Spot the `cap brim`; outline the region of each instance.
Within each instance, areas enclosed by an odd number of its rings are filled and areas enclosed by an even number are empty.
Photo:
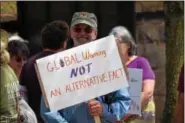
[[[96,28],[95,25],[94,25],[88,21],[87,20],[83,20],[79,19],[81,20],[77,20],[71,24],[71,28],[72,27],[78,24],[85,24],[90,26],[94,28]]]

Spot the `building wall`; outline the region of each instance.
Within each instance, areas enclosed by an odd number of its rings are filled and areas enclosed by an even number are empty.
[[[155,73],[156,78],[156,82],[154,96],[155,101],[156,105],[156,123],[160,123],[164,107],[164,106],[166,91],[165,69],[166,58],[165,53],[165,37],[164,32],[165,26],[164,17],[163,6],[163,2],[158,1],[152,2],[145,2],[138,1],[136,4],[137,21],[136,22],[136,37],[138,44],[138,54],[147,58],[149,61],[152,68]]]
[[[100,38],[108,35],[108,34],[111,29],[112,28],[117,25],[125,25],[134,35],[135,37],[135,6],[134,2],[130,1],[126,2],[124,1],[116,2],[112,1],[100,2],[87,2],[83,1],[79,2],[59,1],[51,2],[43,2],[39,1],[35,2],[31,1],[31,2],[26,1],[22,2],[23,1],[19,2],[18,3],[18,15],[19,29],[18,31],[21,36],[27,39],[31,42],[30,47],[30,48],[34,50],[31,51],[32,55],[36,53],[40,50],[40,31],[42,27],[43,27],[45,23],[55,20],[64,20],[70,24],[73,13],[77,11],[86,11],[95,13],[98,19],[98,38]]]

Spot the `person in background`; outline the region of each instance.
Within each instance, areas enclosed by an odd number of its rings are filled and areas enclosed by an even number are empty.
[[[66,47],[67,42],[69,35],[69,28],[68,24],[64,21],[60,21],[58,20],[49,23],[44,26],[41,32],[42,41],[43,51],[33,56],[27,60],[22,69],[22,71],[20,77],[20,85],[25,87],[27,90],[28,103],[30,106],[34,111],[37,117],[38,121],[38,123],[43,123],[43,121],[40,115],[40,106],[41,94],[41,90],[38,78],[37,77],[37,76],[34,65],[35,64],[37,59],[48,56],[60,51],[64,50]]]
[[[37,123],[36,115],[35,114],[28,104],[27,104],[25,100],[20,97],[18,87],[18,79],[13,70],[9,65],[10,60],[10,56],[9,52],[6,51],[7,47],[8,39],[8,33],[6,33],[7,32],[1,30],[1,34],[3,32],[7,34],[5,35],[1,35],[0,40],[1,38],[1,57],[0,61],[1,69],[1,76],[0,87],[1,91],[0,107],[0,122],[3,123]]]
[[[43,99],[42,97],[41,104],[41,114],[43,119],[45,123],[93,123],[95,122],[93,117],[95,116],[99,116],[101,120],[101,123],[114,123],[118,120],[122,118],[128,110],[131,102],[128,92],[128,88],[124,88],[104,96],[98,97],[94,100],[89,102],[89,101],[84,102],[64,109],[57,111],[51,111],[47,108],[46,107]],[[75,12],[72,18],[70,31],[71,37],[72,38],[74,43],[74,47],[88,43],[92,41],[96,40],[97,36],[98,29],[97,20],[96,16],[92,13],[84,12]]]
[[[127,123],[155,123],[155,106],[153,98],[153,94],[155,85],[155,76],[149,63],[147,59],[143,57],[139,56],[136,55],[136,45],[134,40],[131,34],[126,27],[122,26],[116,26],[111,30],[109,35],[114,35],[117,40],[121,46],[123,58],[126,64],[127,68],[134,68],[141,69],[143,70],[143,74],[142,81],[143,79],[142,86],[141,98],[142,112],[142,116],[139,118],[134,115],[127,114],[127,115],[123,117],[122,121],[124,121]]]
[[[16,74],[18,78],[20,78],[20,74],[23,66],[25,62],[29,56],[29,49],[26,43],[28,43],[27,41],[22,39],[21,37],[17,36],[11,36],[8,41],[8,44],[7,49],[10,54],[10,60],[9,64],[12,69],[13,69]]]
[[[178,86],[178,90],[179,94],[178,93],[178,98],[176,106],[175,117],[174,118],[174,122],[179,123],[184,123],[184,63],[183,66],[182,66],[179,78]]]
[[[0,96],[0,122],[3,123],[17,123],[19,118],[18,107],[18,80],[13,70],[8,64],[10,60],[10,56],[6,49],[7,48],[8,38],[8,33],[5,31],[1,29],[0,31],[1,35],[0,34],[1,48],[1,54],[0,61],[1,73],[0,90],[1,91]]]
[[[14,35],[12,36],[8,39],[8,43],[7,50],[9,52],[10,56],[10,60],[9,64],[10,66],[14,71],[18,79],[20,78],[20,74],[23,66],[27,59],[29,55],[29,49],[27,45],[28,41],[27,41],[23,39],[19,36],[18,35]],[[21,97],[22,98],[26,101],[28,101],[27,94],[27,90],[24,86],[20,85],[19,86],[19,93]]]

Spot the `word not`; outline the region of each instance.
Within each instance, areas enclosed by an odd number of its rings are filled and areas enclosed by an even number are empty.
[[[70,84],[66,85],[65,90],[66,94],[68,92],[70,92],[81,89],[86,88],[93,86],[97,84],[100,84],[106,82],[110,82],[123,76],[124,69],[122,68],[115,70],[107,72],[108,73],[104,73],[100,75],[91,77],[84,80],[79,80],[81,81],[74,82]]]
[[[73,78],[73,75],[75,78],[78,74],[79,71],[80,75],[82,75],[86,73],[86,68],[84,66],[80,66],[82,67],[73,68],[71,72],[70,78]],[[86,65],[87,67],[88,74],[90,71],[90,65],[93,63],[90,63]]]
[[[90,53],[89,49],[88,51],[84,52],[82,52],[82,56],[84,60],[89,60],[87,59],[93,58],[98,56],[102,56],[106,57],[107,56],[106,51],[98,51],[94,53]]]

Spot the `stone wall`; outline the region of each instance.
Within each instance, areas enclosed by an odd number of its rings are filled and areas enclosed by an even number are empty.
[[[164,106],[166,86],[165,85],[165,48],[164,46],[162,47],[156,44],[139,44],[138,47],[138,54],[145,57],[149,60],[150,64],[152,67],[156,77],[156,81],[155,88],[154,96],[156,107],[156,123],[160,123],[159,122],[161,118]]]
[[[136,4],[136,11],[137,13],[142,12],[150,12],[163,11],[164,7],[163,9],[163,1],[137,1]]]
[[[166,89],[165,74],[165,63],[166,58],[165,53],[164,31],[165,25],[164,20],[165,19],[160,17],[156,19],[147,19],[147,17],[145,17],[137,21],[136,26],[136,38],[138,45],[138,55],[146,57],[149,61],[152,68],[155,74],[156,78],[156,82],[154,95],[156,107],[156,123],[160,123],[160,119],[161,119],[164,107]],[[148,12],[163,11],[163,2],[142,2],[138,1],[137,3],[136,1],[136,11],[137,13]]]

